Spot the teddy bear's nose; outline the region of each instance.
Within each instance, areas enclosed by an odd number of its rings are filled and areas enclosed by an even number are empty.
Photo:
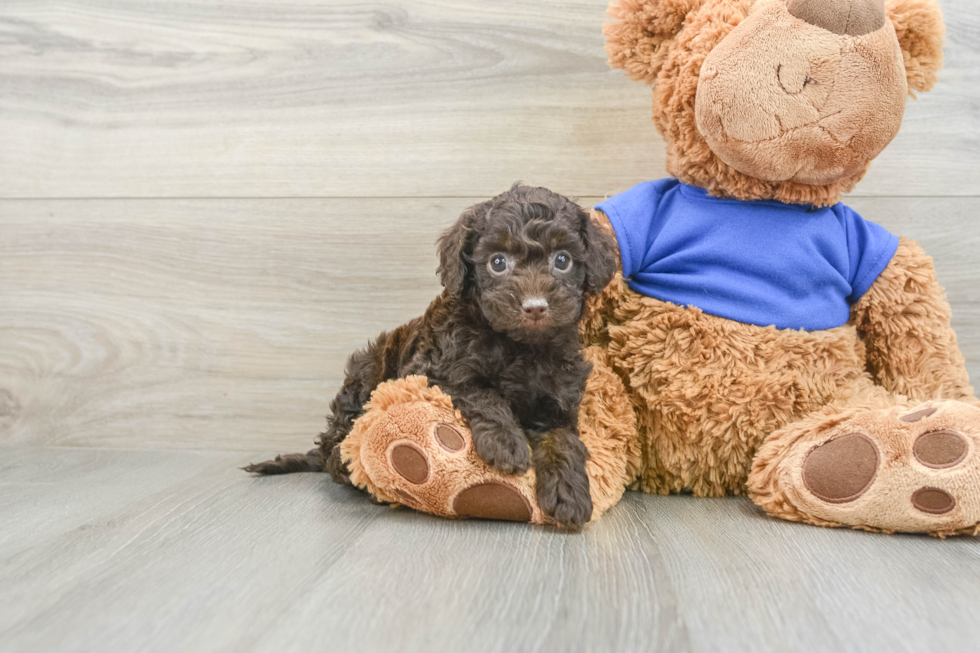
[[[858,36],[878,30],[884,25],[886,15],[885,11],[884,0],[789,0],[787,7],[792,15],[811,24],[839,35]]]

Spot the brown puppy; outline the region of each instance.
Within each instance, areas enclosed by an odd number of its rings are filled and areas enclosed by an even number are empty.
[[[531,442],[539,507],[561,525],[580,529],[591,517],[592,505],[585,466],[587,451],[577,435],[578,408],[591,367],[581,356],[578,326],[586,295],[600,293],[613,277],[616,267],[614,244],[576,203],[547,189],[516,185],[507,192],[468,209],[439,239],[440,275],[445,291],[430,305],[425,315],[384,334],[349,358],[344,385],[332,403],[327,431],[320,436],[319,449],[248,466],[245,471],[267,474],[327,470],[336,482],[349,482],[349,473],[340,457],[339,443],[347,436],[374,389],[384,381],[420,373],[449,394],[470,427],[478,456],[504,473],[524,473],[532,463]]]

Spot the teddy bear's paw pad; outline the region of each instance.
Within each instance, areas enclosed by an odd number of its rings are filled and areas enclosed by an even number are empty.
[[[437,442],[447,451],[453,453],[461,451],[465,448],[466,444],[465,440],[458,430],[447,424],[437,424],[434,430],[434,436]]]
[[[980,408],[956,401],[936,401],[909,408],[891,408],[860,413],[838,427],[844,434],[811,443],[809,450],[801,453],[800,480],[806,491],[800,498],[805,512],[827,522],[891,531],[928,532],[941,535],[977,531],[980,523]]]
[[[543,516],[534,503],[534,474],[506,475],[487,465],[476,453],[469,430],[465,426],[429,409],[424,405],[409,405],[390,409],[374,428],[373,437],[365,439],[364,452],[360,458],[378,496],[384,502],[408,506],[413,509],[446,517],[468,517],[521,522],[542,522]]]
[[[520,522],[530,522],[533,512],[529,501],[512,485],[498,481],[489,481],[470,486],[458,494],[453,503],[454,511],[458,516]]]
[[[932,514],[944,514],[950,512],[955,506],[955,499],[947,492],[939,488],[926,487],[916,490],[913,494],[911,500],[914,507],[922,512]]]
[[[934,469],[942,469],[952,467],[964,461],[969,451],[969,445],[966,439],[960,434],[950,430],[939,430],[925,433],[919,436],[913,445],[913,453],[915,457],[921,464]]]
[[[879,459],[878,449],[869,437],[860,433],[852,433],[837,438],[815,448],[808,454],[804,463],[802,473],[804,483],[809,492],[818,498],[829,503],[846,503],[858,499],[871,487],[877,474]]]
[[[914,423],[932,415],[938,410],[934,407],[926,407],[928,408],[918,409],[911,413],[901,416],[899,420],[906,423]]]
[[[445,497],[454,493],[454,489],[445,487],[452,477],[439,473],[452,469],[460,469],[467,464],[466,450],[469,442],[459,428],[445,423],[437,422],[423,426],[417,431],[412,430],[402,431],[402,438],[391,440],[384,455],[385,467],[390,470],[388,483],[382,483],[387,492],[398,498],[397,502],[415,509],[451,516],[451,509],[445,505]]]
[[[401,477],[413,484],[417,485],[425,483],[429,479],[430,468],[425,453],[414,444],[406,442],[393,444],[389,454],[390,465]]]

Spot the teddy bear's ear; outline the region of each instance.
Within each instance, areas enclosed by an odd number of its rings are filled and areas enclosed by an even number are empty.
[[[930,90],[936,82],[937,74],[943,63],[942,45],[945,34],[945,28],[941,11],[936,0],[886,0],[886,12],[896,31],[902,52],[906,71],[909,92],[914,98],[915,92],[925,92]]]
[[[663,64],[666,54],[661,46],[666,41],[673,38],[680,31],[688,14],[700,7],[705,0],[613,0],[606,12],[615,20],[606,23],[603,28],[606,39],[605,48],[611,67],[624,69],[633,80],[653,84]]]

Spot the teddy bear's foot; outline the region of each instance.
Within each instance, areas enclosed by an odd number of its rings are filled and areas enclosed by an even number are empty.
[[[366,490],[379,500],[450,518],[469,517],[538,523],[555,523],[538,504],[535,470],[517,474],[505,474],[485,463],[476,453],[469,429],[447,395],[436,387],[429,387],[425,377],[416,376],[383,383],[373,393],[364,415],[357,419],[353,429],[341,445],[341,454],[353,484]],[[591,496],[591,521],[597,519],[605,510],[615,504],[639,472],[640,456],[632,409],[620,380],[605,364],[599,350],[589,349],[585,354],[594,365],[580,409],[579,434],[588,454],[585,478],[578,479]],[[569,520],[567,525],[578,527],[585,517]]]
[[[773,515],[828,526],[846,526],[891,532],[924,532],[942,536],[980,533],[980,408],[956,401],[930,401],[912,407],[900,406],[823,419],[819,423],[793,425],[773,435],[760,450],[748,483],[753,500]]]
[[[481,460],[475,450],[469,430],[459,415],[452,407],[451,400],[437,388],[429,388],[425,377],[410,377],[382,384],[375,392],[365,415],[358,419],[353,430],[341,445],[341,453],[351,472],[351,479],[354,484],[366,489],[379,500],[446,517],[472,517],[513,521],[542,523],[546,520],[534,500],[535,479],[533,471],[512,475],[501,473]]]

